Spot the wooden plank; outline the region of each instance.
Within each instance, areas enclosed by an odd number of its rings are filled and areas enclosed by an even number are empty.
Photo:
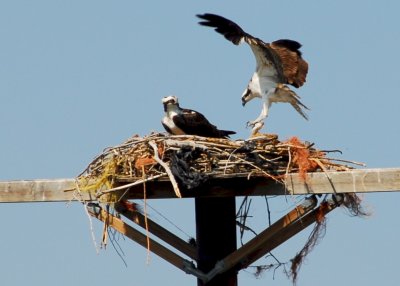
[[[242,269],[246,268],[257,260],[265,255],[316,221],[318,216],[322,214],[325,215],[334,209],[338,206],[335,202],[324,202],[318,207],[313,209],[315,202],[307,206],[298,206],[293,210],[245,244],[236,251],[230,254],[216,264],[214,268],[208,272],[205,276],[207,279],[211,279],[217,275],[225,272],[234,270],[238,271]]]
[[[291,175],[287,181],[287,185],[289,192],[293,192],[295,194],[314,193],[318,194],[333,193],[356,193],[379,192],[395,192],[400,191],[400,168],[380,168],[378,169],[359,169],[343,172],[311,173],[309,175],[309,180],[307,184],[302,183],[297,175]]]
[[[100,220],[107,223],[111,227],[118,231],[120,233],[131,239],[146,248],[148,247],[147,242],[147,237],[143,234],[126,223],[120,219],[110,214],[103,210],[100,210],[100,212],[96,213],[89,211],[90,214]],[[152,252],[178,268],[186,272],[189,270],[188,267],[191,263],[157,242],[149,238],[150,245],[150,249]]]
[[[193,260],[196,260],[197,258],[196,248],[188,243],[153,221],[149,218],[147,218],[147,227],[149,232],[158,237],[168,244],[181,252],[189,257]],[[119,213],[136,224],[146,229],[146,219],[144,215],[139,212],[131,211],[126,208],[123,204],[118,204],[118,203],[113,206]],[[129,204],[129,202],[124,202],[125,204]]]
[[[0,202],[50,202],[69,201],[76,200],[74,191],[75,187],[75,179],[40,179],[38,180],[29,180],[7,181],[0,181]],[[91,200],[89,194],[83,194],[82,198],[86,200]]]
[[[340,205],[332,203],[326,203],[326,202],[321,205],[294,222],[285,226],[280,230],[275,233],[270,237],[265,239],[263,244],[255,251],[254,250],[250,253],[238,264],[242,269],[247,267],[268,253],[288,240],[292,237],[300,232],[305,229],[312,224],[316,222],[317,218],[323,214],[324,216]]]
[[[182,190],[182,197],[219,197],[252,195],[250,196],[267,195],[283,195],[292,194],[296,195],[314,193],[318,194],[331,193],[342,193],[393,192],[400,191],[400,168],[381,168],[379,169],[358,169],[342,172],[323,172],[309,173],[307,183],[300,179],[298,174],[289,174],[285,189],[285,186],[265,177],[253,177],[249,180],[243,175],[237,177],[224,179],[213,178],[197,189],[189,190]],[[75,179],[58,179],[54,180],[8,181],[0,182],[0,202],[44,202],[77,200],[77,193],[73,191],[75,184]],[[147,199],[158,198],[176,198],[171,184],[168,180],[146,181]],[[143,199],[143,185],[137,185],[129,189],[124,199]],[[87,193],[82,192],[78,198],[88,201],[97,199]],[[122,189],[121,194],[126,191]]]
[[[181,190],[182,197],[205,197],[246,196],[283,195],[293,194],[296,195],[316,193],[314,194],[345,193],[387,192],[400,191],[400,168],[383,168],[381,169],[357,169],[349,171],[339,172],[319,172],[309,173],[306,182],[300,178],[298,174],[289,174],[286,180],[286,186],[269,178],[261,177],[253,177],[249,179],[245,175],[223,179],[214,178],[201,185],[199,188],[190,190]],[[159,181],[146,182],[147,198],[169,198],[174,197],[174,193],[169,181]],[[143,186],[137,185],[130,189],[127,194],[127,198],[132,199],[142,198]]]
[[[306,203],[298,206],[259,234],[236,250],[228,255],[219,263],[223,267],[216,267],[208,273],[211,277],[218,273],[222,273],[231,269],[235,269],[238,270],[246,267],[254,261],[252,258],[256,256],[261,257],[267,253],[262,250],[268,241],[269,241],[284,229],[290,225],[297,221],[316,206],[317,200],[314,198],[309,198]],[[287,240],[281,240],[282,243]]]

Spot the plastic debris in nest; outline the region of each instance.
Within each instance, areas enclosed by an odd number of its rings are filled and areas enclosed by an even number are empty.
[[[338,163],[339,160],[326,157],[327,153],[337,151],[322,151],[314,148],[312,144],[301,141],[295,137],[283,142],[279,141],[277,135],[265,135],[245,140],[234,140],[202,137],[187,135],[172,136],[158,133],[154,133],[144,137],[134,136],[119,146],[106,148],[102,154],[95,158],[77,179],[80,190],[92,193],[98,197],[107,193],[111,195],[115,189],[119,190],[161,178],[170,180],[173,186],[177,197],[181,197],[181,189],[190,190],[202,184],[211,178],[227,178],[237,176],[264,176],[283,183],[287,173],[299,173],[300,177],[307,181],[307,173],[311,172],[332,170],[339,171],[350,170],[350,166]],[[110,197],[106,199],[111,200],[119,199]],[[343,161],[347,163],[356,164],[355,162]],[[120,182],[129,182],[124,185]]]

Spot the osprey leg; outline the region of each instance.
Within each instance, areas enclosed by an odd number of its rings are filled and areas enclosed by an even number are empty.
[[[269,99],[268,95],[263,95],[262,99],[263,101],[262,111],[261,112],[259,116],[253,121],[248,121],[247,124],[248,127],[252,127],[252,128],[256,127],[257,123],[261,123],[263,122],[265,118],[267,118],[269,110],[270,107],[272,102]]]

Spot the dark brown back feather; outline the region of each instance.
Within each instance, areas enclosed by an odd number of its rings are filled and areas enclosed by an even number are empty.
[[[302,55],[301,51],[298,49],[300,49],[302,45],[298,42],[293,40],[287,39],[281,39],[273,42],[273,44],[277,46],[281,46],[286,48],[292,51],[297,53],[300,57]]]
[[[232,134],[237,133],[233,131],[220,130],[214,125],[209,122],[204,116],[204,115],[198,112],[188,109],[182,109],[182,113],[178,116],[173,117],[173,120],[177,127],[179,127],[182,131],[188,135],[195,135],[207,137],[220,138],[228,138]]]
[[[284,77],[287,79],[285,83],[293,85],[297,88],[303,85],[306,80],[306,78],[308,71],[308,65],[306,61],[302,58],[300,50],[301,44],[295,41],[285,39],[272,42],[270,45],[269,45],[279,57],[283,68]]]

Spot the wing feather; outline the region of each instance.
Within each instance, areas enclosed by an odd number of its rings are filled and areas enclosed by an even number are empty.
[[[197,15],[198,18],[205,20],[198,23],[201,25],[210,27],[215,28],[215,31],[221,34],[228,40],[235,44],[235,45],[239,45],[244,38],[248,36],[241,28],[240,26],[233,22],[221,16],[213,14],[208,13],[201,15]]]
[[[168,133],[173,134],[174,134],[170,128],[169,128],[167,124],[166,126],[166,124],[162,122],[162,124],[164,128]]]
[[[235,132],[231,131],[220,130],[214,125],[209,122],[204,115],[200,113],[190,109],[182,109],[181,114],[172,118],[177,127],[187,134],[191,135],[195,135],[207,137],[211,137],[220,138],[229,137],[230,134],[235,134]]]
[[[232,21],[221,16],[213,14],[208,13],[201,15],[196,16],[206,21],[199,21],[200,25],[211,27],[215,29],[215,31],[221,34],[228,40],[237,45],[244,41],[250,46],[256,59],[257,65],[257,69],[266,65],[270,66],[274,64],[271,60],[273,56],[265,43],[261,40],[252,36],[244,31],[239,25]]]
[[[284,76],[287,81],[283,83],[291,84],[297,88],[301,86],[305,83],[308,70],[308,65],[306,61],[302,58],[300,50],[301,44],[295,41],[285,39],[281,40],[275,41],[270,44],[271,49],[278,55],[281,62]]]
[[[302,58],[300,50],[301,44],[293,40],[283,39],[275,41],[271,43],[267,43],[247,33],[238,25],[232,21],[218,15],[207,13],[202,15],[196,15],[201,19],[205,20],[198,23],[201,25],[215,28],[215,31],[223,35],[228,40],[237,45],[244,41],[250,46],[256,59],[257,65],[257,71],[261,69],[267,69],[266,73],[273,77],[279,83],[290,84],[296,87],[302,86],[306,80],[308,69],[308,63]]]

